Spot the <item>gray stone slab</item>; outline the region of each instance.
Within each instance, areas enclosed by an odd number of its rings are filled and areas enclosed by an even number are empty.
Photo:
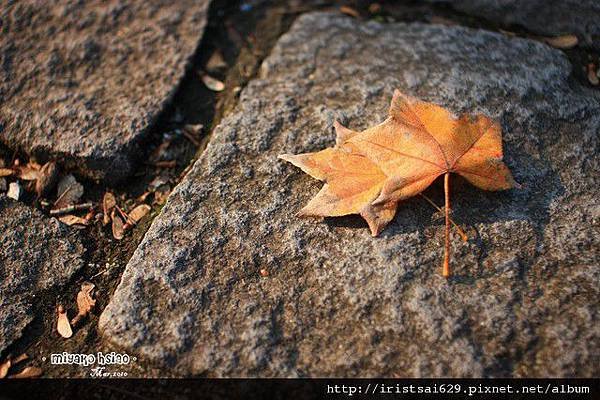
[[[128,175],[139,154],[139,146],[147,136],[149,127],[169,101],[184,74],[188,61],[198,46],[204,30],[209,0],[193,1],[171,1],[113,0],[105,2],[80,2],[61,0],[50,3],[31,0],[2,3],[1,10],[0,67],[0,141],[9,146],[43,158],[61,158],[66,164],[91,177],[116,181]]]
[[[146,360],[158,363],[176,375],[247,376],[591,376],[599,374],[597,361],[600,335],[598,320],[598,226],[600,215],[597,184],[600,96],[570,80],[570,65],[561,52],[535,42],[461,27],[363,22],[335,14],[318,13],[301,16],[263,64],[260,77],[249,84],[241,94],[239,106],[217,128],[206,151],[173,193],[129,262],[114,297],[100,318],[100,329],[105,340]],[[359,217],[332,218],[322,222],[296,218],[295,214],[317,193],[322,184],[277,158],[277,154],[316,151],[334,144],[333,120],[337,119],[356,131],[385,120],[394,88],[459,111],[483,112],[502,121],[506,162],[525,189],[485,193],[453,177],[452,201],[455,219],[466,225],[472,240],[464,244],[456,234],[452,241],[454,277],[448,281],[441,276],[444,231],[442,218],[419,196],[400,204],[396,219],[375,239]],[[428,192],[440,202],[439,186]]]
[[[517,25],[537,34],[552,36],[566,34],[576,34],[584,45],[600,50],[600,2],[596,0],[562,0],[558,1],[538,0],[427,0],[436,3],[448,3],[456,9],[472,15],[480,16],[497,23],[499,22],[506,25]]]
[[[79,232],[60,223],[57,219],[45,217],[42,213],[0,194],[0,352],[4,351],[13,341],[21,337],[23,331],[33,319],[33,308],[38,296],[45,291],[65,284],[84,264],[83,256],[85,249]]]

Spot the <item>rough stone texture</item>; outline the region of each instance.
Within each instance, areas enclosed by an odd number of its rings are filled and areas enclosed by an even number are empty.
[[[518,25],[532,32],[544,35],[576,34],[584,45],[600,50],[600,3],[596,0],[562,0],[558,1],[538,0],[427,0],[436,3],[448,3],[456,9],[469,14],[480,16],[495,22],[500,22],[506,25]]]
[[[44,291],[65,284],[84,264],[82,256],[85,251],[79,232],[60,223],[57,219],[45,217],[40,212],[4,196],[0,194],[0,354],[15,340],[19,338],[26,327],[33,319],[32,313],[36,297]]]
[[[104,339],[180,375],[250,376],[597,376],[600,329],[598,314],[599,271],[598,146],[600,122],[600,96],[570,80],[570,65],[561,52],[531,41],[457,27],[367,23],[334,14],[315,14],[301,16],[262,65],[261,75],[243,90],[237,110],[223,120],[202,157],[174,192],[128,264],[114,298],[99,319]],[[480,111],[500,120],[505,132],[505,160],[524,189],[501,192],[483,192],[453,177],[453,216],[467,227],[472,240],[464,244],[456,234],[452,241],[454,277],[447,282],[441,275],[444,231],[442,218],[419,196],[400,204],[396,219],[375,239],[359,217],[332,218],[322,222],[296,218],[295,214],[323,185],[275,156],[279,154],[315,151],[334,144],[333,120],[337,118],[353,129],[363,129],[384,120],[394,88],[459,111]],[[427,192],[442,204],[439,184]]]
[[[204,30],[209,0],[193,1],[171,1],[113,0],[105,2],[87,2],[62,0],[51,3],[28,0],[4,3],[1,7],[0,46],[0,97],[3,103],[0,109],[0,140],[6,144],[43,158],[64,157],[67,164],[92,177],[116,181],[128,175],[136,158],[140,144],[147,135],[148,129],[169,100],[184,74],[188,60],[197,47]]]

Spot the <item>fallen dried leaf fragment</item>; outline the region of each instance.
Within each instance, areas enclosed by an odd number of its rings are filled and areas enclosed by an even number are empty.
[[[124,235],[124,225],[123,221],[116,211],[116,207],[112,210],[111,214],[112,224],[112,232],[113,236],[116,240],[120,240],[123,239]]]
[[[129,229],[137,224],[144,216],[148,214],[151,209],[150,205],[145,204],[141,204],[136,206],[133,210],[128,213],[128,217],[124,226],[125,230]]]
[[[160,186],[155,190],[154,195],[154,199],[153,203],[156,204],[160,205],[165,204],[170,194],[171,190],[171,189],[170,185],[166,184]]]
[[[83,195],[84,191],[84,187],[78,182],[72,174],[69,174],[63,177],[62,177],[57,186],[57,198],[53,205],[53,209],[58,209],[73,205],[77,203]]]
[[[17,177],[22,180],[33,181],[37,180],[39,178],[40,174],[40,173],[39,169],[33,167],[31,163],[26,166],[18,166],[17,164]]]
[[[500,29],[499,28],[499,32],[500,32],[505,35],[511,37],[516,37],[517,35],[517,33],[511,31]]]
[[[57,330],[60,335],[64,338],[70,338],[73,334],[73,332],[68,318],[67,313],[62,305],[59,305],[57,309],[58,316],[57,325]]]
[[[175,168],[177,165],[176,160],[162,160],[160,161],[156,161],[153,165],[159,168]]]
[[[5,361],[1,363],[0,364],[0,379],[6,378],[10,369],[21,362],[27,359],[28,359],[28,355],[24,353],[13,359],[10,355],[9,355]]]
[[[53,161],[47,163],[40,169],[38,178],[35,185],[35,191],[38,197],[43,197],[49,194],[55,186],[58,180],[58,168],[55,162],[51,162]]]
[[[542,40],[549,45],[555,48],[562,49],[569,49],[575,47],[578,43],[578,37],[572,34],[563,35],[554,37],[543,37]]]
[[[378,3],[371,3],[368,8],[369,12],[372,14],[377,14],[381,12],[382,8],[380,4]]]
[[[15,365],[29,358],[27,354],[25,353],[23,353],[12,360],[12,364]]]
[[[339,9],[340,12],[347,15],[351,16],[355,18],[360,18],[360,13],[355,9],[351,7],[347,6],[341,6]]]
[[[227,64],[224,59],[222,54],[218,49],[213,52],[206,65],[206,69],[211,72],[214,72],[222,69],[227,68]]]
[[[70,215],[65,215],[58,217],[59,221],[69,226],[77,225],[81,225],[86,226],[90,223],[88,219],[73,215],[69,214]]]
[[[94,219],[96,215],[96,211],[94,208],[90,208],[89,210],[84,217],[85,220],[89,222],[88,223]]]
[[[2,379],[6,377],[11,366],[12,366],[12,362],[10,358],[8,358],[2,363],[0,363],[0,379]]]
[[[183,127],[183,132],[182,130],[184,137],[185,137],[196,146],[198,147],[201,145],[200,136],[204,126],[202,124],[198,124],[192,125],[193,124],[188,124]]]
[[[219,92],[224,90],[225,88],[225,84],[221,81],[215,78],[214,78],[207,74],[201,74],[201,78],[206,87],[212,91]]]
[[[592,85],[596,86],[600,84],[600,80],[596,71],[596,67],[593,63],[589,63],[587,66],[587,74],[588,80]]]
[[[8,376],[9,379],[16,379],[35,378],[40,376],[43,374],[43,370],[38,367],[30,366],[25,368],[20,372],[16,374]]]
[[[13,169],[5,168],[0,168],[0,177],[4,177],[11,176],[15,174],[15,172]]]
[[[504,190],[521,186],[513,178],[509,170],[503,162],[502,139],[500,124],[483,115],[463,115],[457,118],[445,109],[435,104],[421,101],[395,90],[391,104],[388,118],[380,124],[361,132],[353,131],[336,122],[334,126],[337,134],[336,145],[318,152],[295,155],[284,154],[278,157],[295,165],[311,176],[326,183],[320,192],[300,211],[298,215],[323,217],[359,214],[367,221],[373,236],[377,236],[394,217],[398,202],[419,194],[428,187],[440,176],[444,176],[445,208],[445,254],[442,273],[447,278],[450,274],[449,262],[450,210],[450,173],[457,173],[474,185],[484,190]]]
[[[94,283],[88,282],[84,282],[81,286],[81,290],[78,292],[77,297],[78,313],[71,321],[71,325],[76,326],[80,320],[87,316],[87,315],[96,304],[96,300],[92,298],[92,293],[95,287]]]
[[[113,210],[116,205],[116,200],[115,196],[111,193],[107,191],[104,195],[103,200],[103,224],[106,225],[110,222],[110,216]]]
[[[123,221],[127,221],[128,217],[127,213],[126,213],[117,205],[116,204],[115,209],[120,215],[123,220]]]
[[[429,21],[430,23],[435,24],[447,26],[453,26],[457,25],[457,22],[453,20],[440,16],[432,16]]]
[[[199,136],[204,128],[204,124],[187,124],[183,127],[183,131],[184,130],[191,134],[195,136]]]

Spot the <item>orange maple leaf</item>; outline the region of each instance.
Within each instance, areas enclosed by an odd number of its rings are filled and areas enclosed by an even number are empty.
[[[439,176],[444,175],[446,232],[443,275],[449,277],[449,249],[450,173],[457,173],[479,188],[486,190],[503,190],[519,186],[502,160],[502,140],[500,124],[483,115],[463,115],[457,118],[440,106],[405,95],[396,89],[389,110],[389,117],[380,124],[360,132],[356,132],[344,127],[338,121],[334,124],[337,135],[336,146],[318,152],[295,155],[284,154],[279,157],[295,165],[311,176],[326,183],[318,194],[300,211],[299,215],[321,217],[360,214],[367,222],[374,237],[394,218],[398,202],[418,194],[427,188]]]

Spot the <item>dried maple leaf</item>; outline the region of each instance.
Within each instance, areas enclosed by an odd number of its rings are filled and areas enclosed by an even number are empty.
[[[457,118],[440,106],[407,96],[396,89],[389,110],[389,117],[380,124],[360,132],[353,131],[335,122],[337,137],[335,146],[318,152],[296,155],[281,154],[280,158],[292,163],[313,177],[325,182],[323,188],[298,214],[306,216],[340,216],[350,214],[360,214],[367,222],[374,237],[394,218],[398,202],[418,194],[427,188],[440,176],[444,174],[446,231],[443,276],[449,276],[449,247],[450,173],[457,173],[476,186],[485,190],[503,190],[519,186],[503,162],[501,126],[484,115],[463,115]]]

